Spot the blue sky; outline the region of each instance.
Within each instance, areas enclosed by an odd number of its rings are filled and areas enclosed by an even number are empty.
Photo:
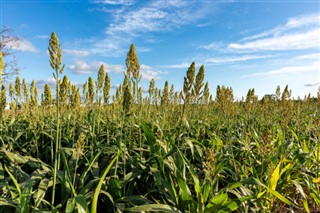
[[[254,88],[260,99],[264,94],[274,94],[278,84],[283,89],[288,84],[293,96],[302,98],[310,92],[315,97],[320,83],[320,1],[224,1],[202,0],[68,0],[61,1],[44,0],[1,0],[1,26],[5,25],[13,29],[15,34],[22,38],[20,46],[16,48],[19,65],[21,69],[20,76],[30,82],[34,78],[42,88],[46,82],[54,87],[47,49],[51,32],[56,32],[63,50],[63,63],[67,66],[64,72],[74,84],[81,86],[91,75],[96,78],[99,67],[103,63],[110,75],[113,86],[122,83],[127,51],[131,43],[135,44],[141,67],[142,77],[141,85],[147,90],[150,79],[155,78],[157,87],[163,88],[165,79],[174,84],[176,90],[181,90],[185,73],[190,64],[194,61],[199,69],[203,63],[205,67],[205,80],[209,82],[210,91],[215,95],[217,85],[232,86],[235,97],[240,98],[245,95],[250,88]]]

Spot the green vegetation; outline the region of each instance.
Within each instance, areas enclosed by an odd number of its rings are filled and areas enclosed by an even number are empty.
[[[232,87],[217,86],[215,101],[210,93],[208,82],[204,83],[205,75],[205,68],[202,64],[197,74],[195,62],[191,64],[184,79],[183,91],[175,91],[173,85],[166,81],[162,91],[155,86],[155,81],[151,80],[147,96],[143,94],[139,84],[141,77],[139,64],[134,45],[131,46],[126,60],[127,68],[123,83],[117,88],[111,102],[110,97],[111,80],[102,65],[98,71],[98,78],[96,82],[91,76],[84,85],[80,95],[80,89],[70,83],[67,76],[59,77],[63,72],[62,53],[57,36],[53,32],[49,45],[50,62],[56,82],[55,100],[53,100],[50,86],[46,84],[40,107],[37,102],[38,91],[33,80],[29,92],[24,79],[22,83],[22,95],[20,89],[20,80],[17,76],[15,87],[12,83],[9,90],[10,100],[23,101],[23,107],[5,111],[3,107],[6,101],[6,90],[1,83],[0,114],[0,212],[192,212],[320,212],[320,88],[317,98],[306,97],[305,100],[291,100],[288,85],[282,92],[278,86],[275,96],[267,95],[259,101],[253,88],[249,90],[245,100],[235,102]],[[0,72],[3,67],[0,53]]]

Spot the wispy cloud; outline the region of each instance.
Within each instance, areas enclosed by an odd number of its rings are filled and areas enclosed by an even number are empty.
[[[124,73],[125,69],[123,65],[116,65],[108,64],[104,62],[99,61],[95,61],[91,63],[87,63],[81,60],[76,60],[78,61],[74,61],[74,63],[68,66],[68,69],[76,74],[90,74],[94,72],[98,72],[99,69],[102,64],[104,65],[104,68],[106,72]]]
[[[189,67],[191,63],[183,62],[182,63],[169,65],[162,66],[160,67],[167,68],[178,68],[176,69],[184,68],[188,68]]]
[[[20,39],[17,43],[13,43],[12,46],[13,49],[18,51],[25,52],[30,52],[35,53],[39,51],[32,43],[31,41],[24,39]]]
[[[145,4],[139,8],[135,8],[132,10],[127,10],[120,13],[115,14],[115,19],[113,23],[107,28],[106,33],[110,35],[114,35],[120,33],[124,33],[132,36],[136,36],[140,33],[144,33],[161,31],[161,32],[179,28],[182,25],[193,23],[200,19],[205,17],[209,11],[208,8],[213,8],[215,4],[210,3],[206,1],[200,1],[168,0],[164,3],[162,0],[154,0],[156,1],[151,1]]]
[[[94,0],[91,2],[96,3],[108,5],[131,5],[135,3],[137,1],[133,0]]]
[[[165,72],[156,70],[150,66],[143,64],[142,63],[140,67],[142,78],[142,79],[149,80],[149,81],[153,79],[158,80],[156,79],[161,79],[160,75],[165,74],[167,73]]]
[[[36,81],[36,86],[42,88],[46,85],[44,84],[48,84],[52,89],[56,84],[56,80],[53,78],[48,78],[44,80],[40,80]]]
[[[320,14],[310,14],[301,16],[289,18],[287,22],[284,24],[258,34],[243,38],[240,42],[236,43],[232,43],[227,46],[229,49],[242,50],[252,51],[267,50],[286,50],[309,49],[314,49],[319,48],[320,38]]]
[[[231,49],[242,50],[254,51],[265,50],[286,50],[309,49],[315,49],[319,48],[320,36],[320,28],[316,29],[313,29],[309,31],[305,32],[301,32],[290,34],[272,37],[273,38],[266,38],[244,43],[232,43],[227,46]]]
[[[197,64],[203,64],[206,66],[210,66],[218,64],[232,63],[236,62],[249,61],[249,60],[262,59],[270,58],[273,56],[269,55],[244,55],[240,56],[232,56],[220,57],[216,57],[203,59],[198,59],[199,63]],[[166,68],[179,69],[183,68],[187,68],[190,66],[191,62],[190,63],[184,62],[181,63],[161,66],[161,67]]]
[[[295,50],[318,49],[320,48],[320,14],[308,14],[304,15],[290,18],[283,24],[257,34],[245,37],[241,39],[237,42],[226,43],[226,42],[217,41],[207,44],[198,45],[200,49],[214,50],[218,50],[224,52],[248,52],[271,51],[286,51]]]
[[[320,63],[319,62],[315,62],[310,64],[297,66],[288,66],[273,70],[265,72],[256,72],[249,76],[254,77],[268,77],[284,75],[299,73],[305,73],[310,72],[315,73],[319,72],[319,67]]]
[[[316,82],[306,83],[305,86],[308,87],[320,86],[320,81],[314,81]]]
[[[21,26],[19,27],[24,28],[28,28],[28,25],[24,23],[23,23],[19,25]]]
[[[318,14],[309,14],[307,15],[300,16],[294,17],[292,17],[287,20],[286,24],[277,26],[277,27],[271,29],[258,34],[243,38],[242,41],[253,40],[270,36],[276,36],[284,33],[290,31],[301,28],[311,28],[319,26],[320,19],[320,15]]]
[[[205,60],[205,62],[214,63],[229,63],[245,61],[257,59],[262,59],[269,58],[272,56],[268,55],[245,55],[241,56],[232,56],[220,58],[210,58]]]
[[[139,53],[144,52],[150,52],[151,50],[151,48],[143,47],[137,47],[137,51],[138,53],[141,52]]]
[[[224,44],[221,42],[211,42],[213,43],[203,45],[199,45],[199,48],[209,50],[220,50],[224,48],[225,48],[225,44]]]
[[[320,53],[311,53],[313,54],[308,54],[297,56],[296,59],[318,59],[320,62]]]
[[[48,35],[38,35],[36,36],[35,37],[35,38],[40,39],[48,39],[51,37]]]
[[[112,15],[112,19],[110,23],[106,28],[105,33],[106,33],[105,38],[95,43],[91,49],[93,54],[98,54],[108,56],[116,56],[124,53],[124,51],[128,49],[128,46],[134,38],[140,38],[150,40],[150,35],[151,33],[172,31],[180,28],[181,26],[191,24],[197,25],[199,20],[204,19],[209,12],[212,12],[216,5],[208,1],[200,1],[192,0],[188,1],[184,0],[161,0],[143,1],[143,2],[119,0],[103,0],[99,1],[91,1],[98,5],[103,6],[104,10]],[[134,4],[133,7],[123,5]],[[114,8],[114,9],[108,11],[108,7]],[[150,49],[146,48],[141,50],[149,51]],[[160,39],[153,35],[153,39]],[[121,7],[118,10],[114,7]]]
[[[86,50],[70,49],[63,49],[63,53],[64,53],[75,56],[79,56],[84,57],[89,55],[90,53],[90,52]]]

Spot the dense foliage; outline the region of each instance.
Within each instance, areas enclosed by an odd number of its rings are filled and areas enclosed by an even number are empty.
[[[290,91],[287,86],[282,92],[278,91],[275,96],[267,95],[259,101],[252,88],[244,101],[235,101],[231,87],[218,86],[215,101],[210,94],[208,83],[204,84],[204,65],[197,74],[194,62],[187,71],[182,92],[177,92],[166,81],[163,90],[156,88],[154,80],[150,81],[149,94],[144,96],[139,85],[140,77],[140,68],[134,45],[131,46],[126,62],[128,70],[125,74],[124,81],[117,89],[115,95],[109,101],[110,87],[110,79],[103,66],[99,69],[97,81],[90,77],[80,93],[80,89],[70,83],[67,76],[60,79],[63,70],[61,50],[56,35],[52,34],[49,47],[50,61],[57,84],[55,102],[49,86],[45,87],[40,107],[37,103],[38,92],[33,81],[29,94],[24,83],[21,91],[18,77],[15,87],[10,85],[10,99],[22,102],[20,108],[13,100],[9,111],[1,108],[0,135],[0,212],[148,212],[152,211],[173,212],[320,212],[320,92],[318,98],[307,97],[304,101],[290,99]]]

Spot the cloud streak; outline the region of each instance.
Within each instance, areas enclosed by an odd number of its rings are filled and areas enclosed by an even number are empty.
[[[212,64],[228,63],[239,62],[251,60],[260,59],[270,58],[272,56],[268,55],[245,55],[243,56],[234,56],[219,58],[210,58],[205,60],[205,62],[214,63]]]
[[[104,65],[104,68],[106,72],[123,73],[125,70],[124,66],[122,65],[117,64],[115,65],[105,63],[101,61],[95,61],[91,63],[87,63],[81,60],[76,60],[78,61],[74,61],[73,64],[69,65],[68,68],[71,71],[76,74],[90,74],[94,72],[98,72],[99,69],[102,64]]]
[[[70,49],[63,49],[63,53],[74,56],[78,56],[83,57],[87,56],[91,53],[90,52],[86,50]]]
[[[147,80],[149,81],[153,79],[158,80],[156,79],[161,79],[160,75],[165,74],[167,73],[165,72],[156,70],[150,66],[144,64],[143,63],[140,67],[142,78],[143,79]]]
[[[266,50],[284,50],[315,49],[319,48],[320,37],[320,28],[311,30],[305,32],[289,34],[285,35],[277,36],[270,38],[261,39],[249,42],[243,43],[232,43],[228,45],[228,49],[243,50],[253,51]]]
[[[320,63],[319,62],[315,62],[307,65],[294,66],[290,66],[284,67],[266,72],[257,72],[249,76],[254,77],[270,77],[284,75],[299,73],[315,72],[313,73],[319,72],[319,67]]]
[[[38,48],[37,48],[33,45],[31,41],[25,39],[22,39],[18,40],[18,42],[14,42],[7,44],[12,47],[13,50],[21,51],[22,52],[26,52],[37,53],[39,51]]]
[[[108,56],[118,56],[124,53],[128,46],[134,38],[140,38],[148,40],[148,36],[152,33],[160,32],[160,33],[172,31],[178,29],[182,26],[192,24],[199,25],[198,21],[204,19],[209,12],[212,12],[212,9],[217,5],[207,1],[198,1],[192,0],[188,1],[184,0],[166,0],[165,3],[161,0],[145,1],[142,3],[137,1],[115,0],[103,0],[91,2],[103,7],[103,11],[111,14],[113,18],[110,24],[106,27],[105,34],[105,38],[95,43],[92,47],[90,53]],[[147,48],[142,48],[143,53],[151,50]],[[134,4],[134,7],[129,6]],[[117,9],[118,6],[121,9]],[[110,8],[114,8],[111,11]]]
[[[308,87],[320,86],[320,81],[314,81],[316,82],[306,83],[305,86]]]

